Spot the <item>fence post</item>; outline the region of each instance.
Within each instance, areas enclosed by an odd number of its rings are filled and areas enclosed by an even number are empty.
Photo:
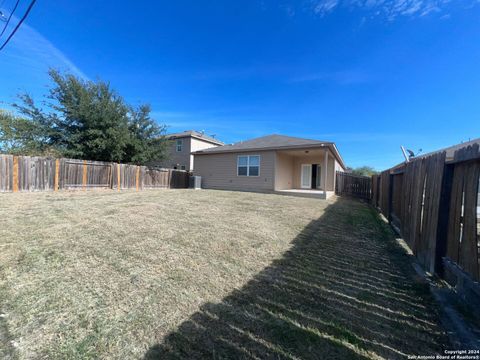
[[[454,165],[446,165],[445,163],[443,173],[443,178],[441,186],[441,190],[438,217],[435,262],[435,272],[443,277],[444,268],[442,259],[446,254],[447,249],[450,206],[451,194],[453,181]]]
[[[58,191],[59,187],[59,175],[60,161],[61,160],[57,159],[55,161],[55,170],[54,187],[54,191]]]
[[[110,189],[113,189],[113,168],[114,164],[110,163],[108,177],[108,184]]]
[[[393,190],[394,192],[393,185],[393,174],[389,173],[388,192],[388,211],[387,218],[390,224],[392,220],[392,218],[391,213],[392,215],[393,197]]]
[[[137,166],[136,177],[136,191],[139,191],[139,180],[140,170],[140,166]]]
[[[336,185],[335,192],[336,195],[340,195],[340,185],[339,185],[341,181],[340,178],[338,178],[335,185]],[[336,176],[340,177],[340,174],[339,176],[337,172]]]
[[[377,176],[376,175],[372,175],[371,178],[371,202],[372,206],[376,208],[377,206],[377,200],[376,200],[378,192],[377,180]]]
[[[13,180],[12,187],[12,191],[14,192],[18,192],[19,190],[19,178],[18,174],[19,170],[18,158],[17,156],[13,156],[13,177],[12,182]]]
[[[376,178],[376,207],[379,208],[380,197],[380,193],[381,179],[380,175],[377,175]]]
[[[86,190],[87,180],[87,162],[85,159],[83,162],[83,170],[82,183],[82,187],[84,191]]]
[[[120,171],[121,167],[119,162],[117,165],[117,191],[120,191],[121,187],[121,183],[120,182],[121,178]]]

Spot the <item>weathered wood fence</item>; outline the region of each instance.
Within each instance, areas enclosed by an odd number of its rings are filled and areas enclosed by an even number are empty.
[[[349,196],[359,198],[370,201],[372,194],[372,178],[365,176],[360,176],[342,172],[336,171],[335,192],[336,194],[342,196]]]
[[[478,143],[455,151],[453,159],[446,160],[446,152],[439,152],[432,155],[416,159],[405,164],[385,171],[378,175],[372,177],[372,185],[373,189],[372,202],[399,231],[425,270],[437,274],[456,286],[468,287],[468,293],[476,292],[479,297],[480,263],[480,206],[479,197],[480,153]]]
[[[169,169],[154,169],[143,166],[104,162],[69,159],[58,159],[39,157],[0,155],[0,192],[35,191],[55,191],[63,189],[110,189],[121,190],[130,189],[139,190],[155,188],[187,188],[190,174],[186,171]]]

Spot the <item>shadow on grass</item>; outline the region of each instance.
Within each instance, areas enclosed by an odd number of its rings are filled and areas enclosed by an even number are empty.
[[[413,281],[414,276],[409,257],[397,245],[388,227],[380,222],[375,211],[362,203],[340,199],[327,208],[323,216],[309,224],[293,241],[291,250],[258,274],[242,288],[225,297],[221,303],[204,305],[175,331],[169,334],[159,343],[148,350],[144,359],[186,358],[190,359],[207,358],[308,359],[405,358],[405,354],[431,354],[439,352],[446,346],[446,338],[438,323],[437,311],[433,306],[426,287]]]
[[[7,360],[15,358],[14,350],[10,342],[12,338],[8,330],[7,324],[3,316],[0,316],[0,359]],[[3,300],[2,297],[2,290],[0,286],[0,300]],[[0,301],[0,305],[2,302]]]

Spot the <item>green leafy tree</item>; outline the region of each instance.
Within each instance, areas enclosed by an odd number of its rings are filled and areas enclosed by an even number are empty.
[[[350,172],[354,175],[365,176],[370,176],[378,174],[378,172],[373,168],[369,166],[363,166],[361,167],[353,168],[349,168]]]
[[[7,153],[17,155],[37,155],[54,156],[59,154],[50,144],[46,135],[46,127],[34,120],[29,120],[25,118],[17,116],[10,112],[0,109],[0,153]]]
[[[37,105],[31,96],[24,94],[19,95],[20,102],[13,105],[26,120],[38,135],[34,138],[34,144],[39,148],[52,149],[62,156],[75,158],[105,161],[125,162],[141,164],[153,160],[162,159],[165,155],[165,139],[163,135],[166,126],[159,126],[150,116],[150,106],[142,105],[135,109],[128,105],[120,95],[105,82],[101,81],[86,81],[69,74],[62,74],[55,70],[50,70],[49,75],[54,83],[41,107]]]
[[[151,109],[149,105],[141,105],[136,109],[132,108],[130,111],[129,130],[130,136],[130,140],[126,148],[125,157],[129,163],[144,164],[154,160],[159,160],[165,157],[167,150],[167,141],[164,135],[166,130],[166,125],[158,125],[150,116]]]

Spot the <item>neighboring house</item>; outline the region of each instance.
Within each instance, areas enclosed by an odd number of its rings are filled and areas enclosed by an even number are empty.
[[[319,197],[326,198],[334,192],[336,171],[345,171],[345,165],[334,143],[279,135],[274,134],[242,142],[202,150],[194,152],[195,162],[194,175],[202,176],[202,187],[214,189],[242,190],[271,192],[272,191],[306,193],[315,194]]]
[[[451,146],[423,154],[421,153],[415,156],[412,160],[416,159],[421,158],[427,157],[437,153],[445,151],[446,153],[446,161],[450,161],[454,159],[454,153],[458,150],[462,148],[477,144],[480,146],[480,137],[475,139],[464,142]],[[397,169],[401,168],[405,165],[405,161],[403,161],[388,170],[394,171]],[[480,197],[480,192],[479,195]]]
[[[224,145],[224,143],[211,136],[206,135],[202,132],[191,130],[182,132],[170,134],[166,136],[169,141],[168,152],[166,160],[152,163],[150,165],[183,170],[192,171],[194,168],[194,159],[192,152]]]

